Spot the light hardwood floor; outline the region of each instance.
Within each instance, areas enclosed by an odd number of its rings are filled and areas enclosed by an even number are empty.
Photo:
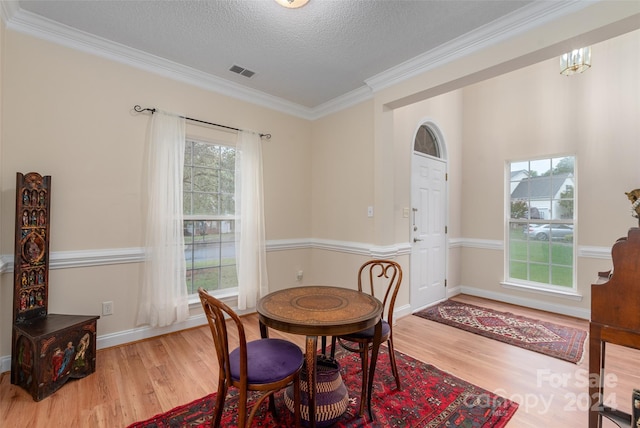
[[[53,395],[39,402],[34,402],[29,394],[10,383],[10,373],[2,373],[0,380],[0,426],[5,427],[93,427],[118,428],[150,417],[213,392],[216,386],[217,369],[211,336],[207,326],[196,328],[136,343],[101,350],[97,351],[97,371],[84,379],[70,381]],[[394,341],[397,350],[431,364],[454,375],[519,403],[520,407],[509,423],[508,427],[587,428],[588,388],[588,353],[577,365],[505,344],[414,316],[408,316],[398,320],[394,330]],[[629,412],[631,405],[631,389],[640,387],[639,352],[609,345],[607,357],[611,387],[604,394],[622,410]],[[460,295],[457,300],[588,330],[588,321],[543,312],[483,299]],[[257,315],[253,314],[244,318],[250,340],[259,338]],[[271,329],[271,337],[285,337],[304,347],[304,337],[282,334]],[[615,427],[612,423],[605,421],[604,427]]]

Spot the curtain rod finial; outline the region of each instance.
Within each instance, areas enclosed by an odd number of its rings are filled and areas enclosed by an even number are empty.
[[[135,112],[140,113],[146,111],[148,111],[152,113],[152,114],[155,113],[156,109],[154,108],[143,108],[139,105],[135,105],[133,109]]]

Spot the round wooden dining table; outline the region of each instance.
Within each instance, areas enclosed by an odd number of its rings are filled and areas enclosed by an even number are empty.
[[[332,286],[301,286],[272,292],[260,299],[257,305],[262,338],[268,337],[268,327],[284,332],[306,336],[305,361],[308,369],[309,419],[309,426],[316,427],[316,361],[318,336],[326,337],[348,334],[375,327],[375,333],[369,370],[363,369],[360,414],[364,414],[365,402],[368,409],[369,417],[373,420],[371,408],[371,393],[378,351],[381,339],[381,324],[383,305],[378,299],[368,294],[355,290]]]

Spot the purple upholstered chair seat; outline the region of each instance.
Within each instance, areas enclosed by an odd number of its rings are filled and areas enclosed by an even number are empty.
[[[374,338],[375,326],[358,332],[344,335],[340,337],[344,339],[349,340],[349,338],[359,339]],[[388,322],[382,319],[382,329],[381,338],[385,338],[389,336],[390,328]]]
[[[218,365],[218,385],[213,416],[209,424],[212,427],[220,427],[226,398],[230,387],[238,388],[240,398],[234,410],[238,416],[236,427],[249,428],[262,403],[268,399],[271,412],[276,415],[276,407],[274,394],[292,384],[294,388],[294,426],[301,426],[300,399],[300,374],[304,359],[302,352],[296,344],[280,339],[264,339],[247,342],[243,321],[228,305],[211,295],[204,288],[199,288],[198,293],[213,337]],[[229,353],[229,336],[237,338],[237,348]],[[250,391],[255,391],[250,400],[248,399]],[[241,372],[241,367],[245,368],[247,373]],[[249,401],[252,401],[251,409],[248,408]]]
[[[247,359],[248,383],[253,384],[262,384],[269,383],[283,379],[299,370],[304,359],[303,354],[299,347],[295,344],[285,340],[279,339],[261,339],[252,341],[247,343]],[[237,348],[229,354],[231,375],[234,380],[240,380],[240,349]]]

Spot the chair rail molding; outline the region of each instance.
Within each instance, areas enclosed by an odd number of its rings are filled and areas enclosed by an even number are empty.
[[[379,246],[367,243],[309,238],[301,239],[273,240],[267,241],[267,251],[288,251],[304,249],[319,249],[357,255],[374,258],[391,258],[406,255],[410,255],[412,246],[410,242],[401,242],[386,246]],[[64,251],[50,252],[51,260],[50,269],[61,269],[131,263],[139,263],[145,261],[145,251],[143,247],[131,247],[128,248],[94,249],[71,251]],[[450,238],[448,242],[449,249],[458,248],[471,248],[500,251],[504,250],[504,241],[466,238]],[[606,259],[611,260],[611,247],[579,246],[577,250],[577,256],[581,258]],[[13,255],[0,255],[0,274],[13,272]]]

